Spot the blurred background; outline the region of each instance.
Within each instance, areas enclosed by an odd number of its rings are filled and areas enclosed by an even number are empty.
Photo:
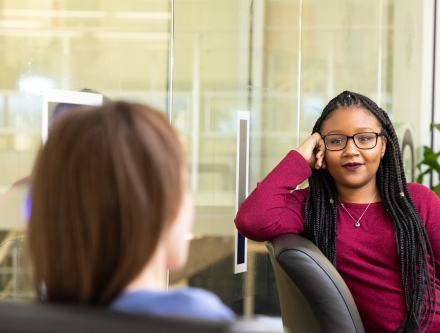
[[[26,226],[23,202],[28,191],[27,180],[42,139],[43,125],[43,93],[49,89],[72,91],[91,89],[113,100],[120,99],[146,103],[164,112],[178,130],[186,152],[190,173],[190,186],[196,202],[196,215],[188,264],[184,270],[170,275],[170,286],[185,285],[201,287],[214,292],[239,315],[263,314],[278,316],[280,312],[275,281],[264,244],[249,241],[246,253],[247,269],[244,273],[234,274],[235,230],[233,221],[237,207],[237,113],[246,110],[250,115],[248,192],[291,150],[309,135],[319,114],[330,99],[346,89],[368,95],[390,114],[401,141],[408,180],[414,180],[418,173],[416,164],[422,157],[423,145],[440,150],[440,137],[430,132],[430,122],[440,122],[439,91],[435,46],[436,0],[376,0],[113,0],[0,0],[0,298],[33,298],[32,286],[24,255],[25,240],[23,233]],[[438,181],[427,177],[424,182],[429,185]]]

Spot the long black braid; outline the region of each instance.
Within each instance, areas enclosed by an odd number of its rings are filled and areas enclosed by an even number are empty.
[[[359,107],[367,110],[379,120],[382,134],[387,140],[387,148],[379,166],[376,176],[376,182],[384,206],[392,221],[401,263],[403,285],[406,308],[405,317],[399,331],[407,333],[418,332],[424,332],[434,317],[436,305],[435,282],[435,264],[430,242],[425,227],[410,195],[404,171],[402,158],[397,136],[388,115],[370,99],[358,93],[344,91],[328,103],[313,129],[313,133],[320,132],[323,124],[332,112],[341,107]],[[337,201],[338,195],[334,180],[327,170],[313,170],[312,175],[309,179],[309,192],[304,202],[304,222],[306,234],[321,250],[328,259],[336,266],[336,238],[338,207]],[[433,269],[432,277],[429,270],[428,255]]]

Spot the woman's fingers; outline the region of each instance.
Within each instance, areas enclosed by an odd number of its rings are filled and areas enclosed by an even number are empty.
[[[316,138],[317,142],[315,148],[316,153],[315,157],[316,159],[315,168],[317,169],[321,169],[325,167],[325,159],[324,161],[325,153],[325,146],[324,142],[320,136],[319,137],[317,136]]]
[[[315,168],[318,169],[325,169],[326,167],[325,161],[324,154],[323,152],[318,152],[316,155],[316,159]]]
[[[311,168],[318,169],[322,168],[325,152],[325,147],[324,142],[321,137],[319,133],[314,133],[303,142],[296,150],[296,151],[300,153],[308,163]]]

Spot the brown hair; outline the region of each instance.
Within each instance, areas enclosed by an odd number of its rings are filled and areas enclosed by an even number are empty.
[[[177,134],[162,114],[146,106],[116,101],[100,107],[74,111],[61,119],[53,128],[45,145],[38,155],[32,176],[32,205],[29,226],[29,253],[34,271],[37,289],[41,297],[43,284],[47,300],[55,302],[73,302],[105,305],[112,301],[143,269],[153,254],[160,237],[176,216],[183,196],[183,155]]]

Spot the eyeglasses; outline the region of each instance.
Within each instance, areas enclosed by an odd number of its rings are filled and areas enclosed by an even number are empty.
[[[367,149],[372,149],[376,147],[378,137],[383,135],[381,133],[371,132],[364,132],[360,133],[357,133],[352,136],[349,136],[341,134],[330,134],[321,137],[324,141],[327,150],[332,151],[338,151],[342,150],[347,146],[348,139],[352,138],[357,148],[366,150]]]

